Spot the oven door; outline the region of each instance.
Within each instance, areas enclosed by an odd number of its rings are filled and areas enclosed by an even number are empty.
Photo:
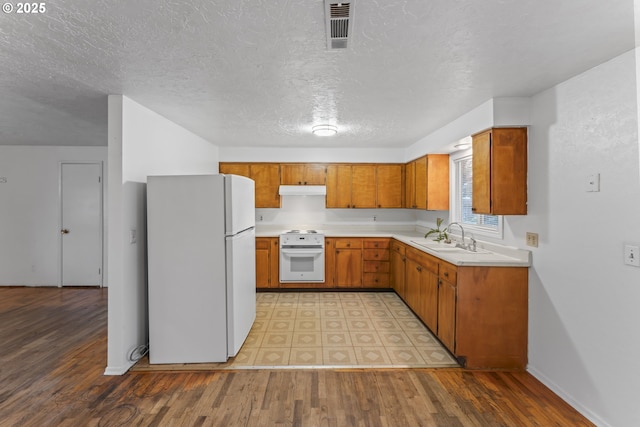
[[[294,282],[313,282],[324,283],[324,248],[320,247],[318,248],[280,248],[280,272],[279,277],[281,283]]]

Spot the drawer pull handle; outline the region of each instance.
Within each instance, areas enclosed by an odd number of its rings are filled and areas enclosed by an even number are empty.
[[[444,276],[446,277],[450,277],[449,276],[448,272],[444,272]]]

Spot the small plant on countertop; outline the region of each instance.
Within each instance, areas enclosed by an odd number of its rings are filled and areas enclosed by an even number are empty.
[[[439,242],[443,241],[448,240],[448,236],[446,231],[446,227],[442,231],[440,228],[444,220],[443,218],[437,218],[436,224],[436,228],[432,228],[426,233],[424,237],[426,238],[434,234],[436,234],[436,238],[433,240]]]

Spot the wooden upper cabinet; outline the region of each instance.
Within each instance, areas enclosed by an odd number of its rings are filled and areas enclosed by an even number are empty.
[[[405,186],[404,190],[405,194],[405,200],[404,207],[409,208],[416,208],[416,190],[415,186],[416,180],[416,176],[415,172],[416,168],[416,160],[410,162],[405,165]]]
[[[415,165],[415,182],[414,186],[415,190],[415,208],[420,209],[427,209],[427,178],[428,180],[427,171],[427,158],[428,157],[424,156],[414,161]]]
[[[435,210],[449,210],[449,155],[445,154],[430,154],[409,162],[405,168],[405,207],[418,209]]]
[[[351,179],[352,181],[351,165],[337,164],[327,165],[326,187],[327,185],[326,204],[326,208],[352,208],[351,199],[352,194]]]
[[[473,136],[473,183],[472,212],[479,214],[508,215],[523,215],[527,213],[527,128],[494,128]]]
[[[238,175],[246,177],[250,177],[250,163],[219,163],[219,173],[224,174],[231,174]]]
[[[280,202],[279,190],[280,180],[280,168],[279,164],[265,163],[252,163],[250,166],[250,176],[255,182],[255,193],[256,197],[255,202],[256,208],[280,208]]]
[[[397,164],[380,164],[376,166],[376,176],[377,208],[403,208],[403,165]]]
[[[426,210],[449,210],[449,196],[450,192],[449,187],[449,154],[431,154],[427,156],[427,177],[426,181],[427,185]]]
[[[377,207],[376,200],[376,169],[375,165],[352,165],[351,198],[352,199],[351,204],[353,208],[373,208]]]
[[[327,166],[325,164],[307,163],[302,164],[281,164],[281,185],[325,185],[326,181],[326,170]]]

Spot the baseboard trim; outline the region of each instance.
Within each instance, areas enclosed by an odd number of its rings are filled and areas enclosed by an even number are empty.
[[[545,375],[534,367],[528,364],[527,371],[546,386],[590,421],[596,425],[602,427],[611,427],[611,425],[604,421],[599,416],[576,400],[568,393]]]

